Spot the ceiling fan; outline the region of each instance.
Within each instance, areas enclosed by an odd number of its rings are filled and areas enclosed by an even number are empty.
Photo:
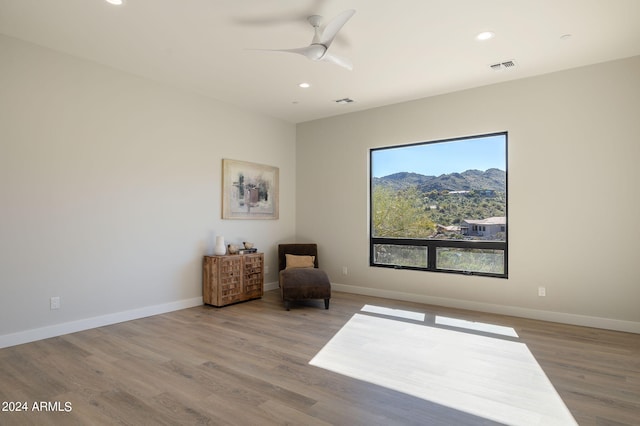
[[[355,10],[350,9],[341,13],[334,18],[321,30],[321,26],[322,16],[316,15],[309,16],[307,20],[314,29],[314,36],[310,45],[301,48],[287,49],[271,49],[270,51],[293,53],[302,55],[313,61],[326,61],[338,65],[352,71],[352,65],[350,61],[344,58],[335,55],[329,52],[329,48],[341,29],[351,17],[355,14]]]

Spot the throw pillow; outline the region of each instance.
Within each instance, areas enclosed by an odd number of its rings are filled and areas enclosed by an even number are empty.
[[[314,268],[315,256],[293,255],[289,254],[285,254],[286,258],[286,269],[299,268]]]

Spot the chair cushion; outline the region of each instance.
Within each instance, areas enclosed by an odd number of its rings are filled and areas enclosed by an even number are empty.
[[[331,285],[327,274],[322,270],[315,268],[295,268],[293,269],[287,269],[280,271],[280,283],[282,294],[284,300],[317,299],[326,299],[331,297]]]

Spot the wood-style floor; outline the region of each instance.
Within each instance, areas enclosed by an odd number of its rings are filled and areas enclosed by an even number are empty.
[[[140,425],[263,425],[278,424],[301,425],[462,425],[497,424],[489,419],[335,373],[308,363],[365,304],[511,327],[518,335],[517,341],[526,344],[579,424],[605,426],[640,425],[640,335],[564,325],[335,292],[329,310],[323,309],[322,300],[293,305],[290,312],[284,310],[277,291],[270,291],[261,299],[222,308],[203,306],[67,335],[0,350],[0,425],[106,425],[117,424]],[[27,402],[27,412],[3,411],[23,406]],[[488,392],[492,392],[492,381],[485,383]]]

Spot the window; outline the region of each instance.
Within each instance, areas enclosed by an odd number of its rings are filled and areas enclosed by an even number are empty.
[[[507,211],[507,132],[493,134],[372,149],[370,153],[370,265],[375,266],[490,276],[508,278]]]

